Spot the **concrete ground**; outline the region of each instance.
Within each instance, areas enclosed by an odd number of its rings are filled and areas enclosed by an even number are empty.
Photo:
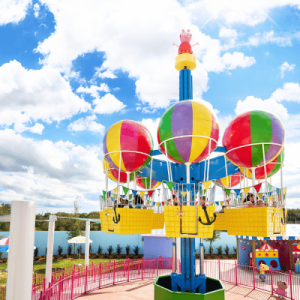
[[[147,279],[149,280],[137,281],[132,282],[119,284],[98,290],[96,290],[78,298],[84,300],[154,300],[154,292],[153,279]],[[261,291],[251,289],[246,287],[238,286],[231,284],[223,283],[226,291],[225,296],[226,294],[225,300],[247,300],[251,299],[260,300],[272,300],[279,299],[269,294]]]

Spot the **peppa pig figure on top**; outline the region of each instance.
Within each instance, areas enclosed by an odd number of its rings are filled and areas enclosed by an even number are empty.
[[[178,54],[188,53],[193,54],[192,47],[196,45],[199,45],[199,43],[192,45],[190,43],[192,37],[192,33],[191,35],[190,30],[187,30],[187,33],[183,28],[181,35],[180,33],[180,38],[181,42],[180,46],[177,45],[173,43],[173,46],[175,46],[179,47]]]

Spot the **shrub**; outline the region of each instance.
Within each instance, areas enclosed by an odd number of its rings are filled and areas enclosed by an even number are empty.
[[[135,246],[134,249],[134,254],[136,255],[140,254],[139,253],[140,248],[137,246]]]
[[[232,258],[232,255],[230,254],[228,254],[228,258]]]
[[[100,255],[102,254],[103,249],[99,244],[97,254]]]
[[[107,249],[109,255],[111,255],[113,251],[113,247],[111,246],[110,245]]]
[[[227,244],[224,250],[226,255],[228,256],[229,254],[229,248]]]
[[[68,248],[68,255],[71,255],[72,253],[72,245],[69,245]]]
[[[115,257],[116,259],[117,254],[118,253],[114,252],[112,254],[114,259]]]
[[[215,259],[215,255],[213,253],[211,256],[211,259]]]
[[[34,257],[37,258],[39,250],[37,246],[34,250]]]
[[[126,254],[129,255],[130,253],[130,245],[127,245],[125,249],[126,250]]]
[[[80,244],[77,248],[78,257],[82,256],[81,255],[81,246]]]
[[[118,243],[116,250],[117,254],[120,255],[122,251],[122,246],[121,248],[119,244]]]
[[[222,253],[220,256],[220,259],[223,259],[224,257],[224,255]]]
[[[237,254],[237,248],[235,247],[233,247],[234,254]]]
[[[58,249],[58,255],[61,256],[63,251],[62,245],[61,247],[59,244]]]
[[[221,255],[223,251],[222,252],[222,247],[221,244],[218,248],[217,246],[217,254],[220,255]]]

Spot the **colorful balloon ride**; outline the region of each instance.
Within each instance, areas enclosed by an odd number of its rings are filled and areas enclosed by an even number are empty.
[[[170,107],[163,115],[158,127],[157,136],[160,150],[171,160],[182,164],[189,163],[196,163],[206,158],[210,153],[216,149],[219,136],[219,124],[214,116],[207,107],[200,103],[192,100],[184,100]]]
[[[146,127],[139,122],[128,120],[124,120],[116,123],[111,126],[106,133],[103,142],[103,149],[105,157],[110,165],[115,169],[130,173],[138,170],[146,166],[151,159],[150,154],[153,149],[153,141],[150,133]]]
[[[283,149],[285,137],[285,132],[280,120],[277,117],[270,113],[257,110],[244,113],[232,120],[226,129],[223,138],[223,146],[225,146],[227,150],[226,157],[234,164],[240,167],[252,168],[261,166],[265,163],[267,163],[274,159]]]
[[[142,176],[137,176],[136,182],[139,187],[143,189],[154,189],[160,186],[161,182],[157,181],[152,179],[151,184],[150,183],[150,178],[140,177]]]

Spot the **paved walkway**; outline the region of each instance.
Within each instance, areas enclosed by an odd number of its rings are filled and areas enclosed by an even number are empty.
[[[94,291],[78,298],[84,300],[154,300],[154,292],[153,279],[149,279],[142,281],[135,281],[127,283],[118,284],[109,287]],[[248,300],[252,299],[259,300],[272,300],[279,299],[269,294],[261,291],[260,291],[240,286],[236,286],[231,284],[224,283],[225,289],[226,290],[225,297],[226,300]]]

